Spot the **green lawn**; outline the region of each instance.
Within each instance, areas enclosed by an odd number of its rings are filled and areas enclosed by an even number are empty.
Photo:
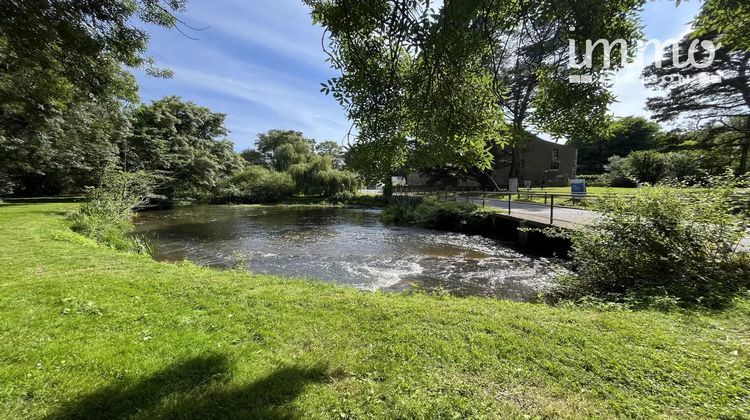
[[[587,186],[587,193],[596,195],[609,194],[633,194],[637,188],[608,187],[601,187]],[[571,194],[571,187],[567,186],[568,187],[558,187],[536,188],[532,188],[531,191],[535,193],[565,194]],[[522,188],[523,192],[527,190]]]
[[[231,418],[494,417],[702,417],[745,418],[750,416],[750,302],[740,301],[733,309],[717,314],[601,311],[508,302],[478,298],[370,293],[325,284],[154,262],[146,256],[123,254],[97,245],[69,231],[62,214],[75,204],[0,204],[0,418],[154,418],[162,417]]]

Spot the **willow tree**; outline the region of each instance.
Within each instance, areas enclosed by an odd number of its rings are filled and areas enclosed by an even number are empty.
[[[505,2],[485,1],[447,1],[438,12],[432,8],[429,0],[384,0],[367,2],[348,0],[307,0],[316,21],[325,27],[329,62],[341,75],[323,84],[323,91],[331,94],[343,105],[355,129],[350,154],[352,162],[358,170],[380,177],[388,183],[393,169],[405,165],[415,167],[450,165],[490,171],[496,158],[493,154],[525,132],[528,118],[533,112],[535,124],[549,132],[562,135],[589,126],[594,118],[602,119],[610,99],[603,74],[607,69],[604,49],[592,50],[590,66],[583,70],[592,82],[575,86],[568,83],[568,40],[605,39],[623,38],[632,44],[639,32],[634,13],[643,0],[530,1]],[[625,51],[620,46],[611,53],[615,69]],[[587,52],[577,51],[579,62]]]

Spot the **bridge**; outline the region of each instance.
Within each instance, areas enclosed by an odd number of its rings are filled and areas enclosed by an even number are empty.
[[[587,203],[597,199],[602,199],[602,195],[586,195],[585,197],[568,194],[533,192],[529,191],[507,192],[481,191],[454,191],[398,188],[394,193],[400,195],[432,196],[442,200],[470,202],[479,206],[495,210],[498,216],[543,227],[557,227],[567,229],[577,229],[594,224],[603,215],[599,212],[585,208]],[[750,232],[739,244],[738,251],[745,252],[750,252]]]

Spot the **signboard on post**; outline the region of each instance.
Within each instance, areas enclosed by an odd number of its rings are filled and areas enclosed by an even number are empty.
[[[510,178],[509,181],[509,192],[514,193],[518,192],[519,185],[519,181],[518,178]]]
[[[575,179],[571,181],[571,195],[576,198],[585,198],[587,193],[585,179]]]

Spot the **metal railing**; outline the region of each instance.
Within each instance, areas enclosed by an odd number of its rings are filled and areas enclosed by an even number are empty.
[[[481,203],[482,207],[487,207],[488,201],[493,200],[504,203],[501,208],[507,207],[507,215],[513,214],[513,202],[523,203],[549,207],[549,224],[553,225],[555,221],[555,208],[569,208],[593,211],[586,203],[615,196],[621,197],[626,199],[635,196],[631,194],[592,194],[580,195],[561,193],[542,192],[526,190],[520,190],[516,192],[502,191],[486,191],[479,188],[464,188],[460,190],[451,190],[438,187],[394,187],[394,194],[401,195],[432,196],[444,201],[448,200],[472,202]],[[750,200],[750,194],[745,190],[732,195],[731,199],[735,202],[737,211],[746,211]],[[685,199],[689,200],[692,193],[686,190]],[[523,209],[518,209],[518,213],[523,213]]]

